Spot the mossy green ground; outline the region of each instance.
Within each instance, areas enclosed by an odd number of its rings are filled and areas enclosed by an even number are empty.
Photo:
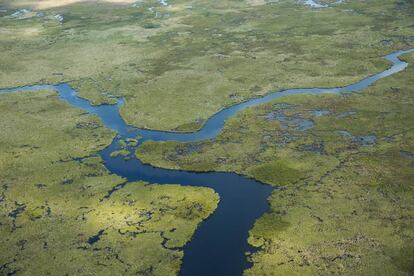
[[[107,198],[108,193],[113,187],[125,183],[125,179],[109,174],[96,153],[111,142],[115,134],[103,127],[96,117],[86,115],[80,110],[74,109],[59,100],[55,92],[49,91],[0,93],[0,241],[2,249],[0,253],[0,274],[5,275],[16,273],[20,275],[105,275],[123,274],[140,275],[173,275],[178,272],[183,254],[181,247],[190,239],[198,224],[215,210],[219,196],[210,189],[204,188],[182,187],[178,185],[159,185],[144,183],[130,183]]]
[[[19,8],[29,7],[38,1],[0,0],[0,87],[9,87],[40,82],[45,83],[69,82],[95,104],[115,101],[114,96],[125,96],[126,103],[121,112],[127,122],[142,127],[170,130],[190,131],[199,128],[207,118],[225,106],[274,90],[292,87],[338,86],[351,83],[387,67],[383,55],[397,49],[413,47],[413,1],[349,1],[324,9],[312,9],[294,0],[264,4],[269,1],[174,1],[170,7],[162,7],[155,1],[140,2],[137,7],[92,2],[63,5],[18,17],[9,16]],[[259,220],[250,235],[250,243],[262,248],[251,257],[255,264],[246,274],[302,274],[333,273],[394,275],[413,273],[413,159],[413,69],[380,82],[360,95],[293,97],[246,111],[227,122],[225,132],[215,141],[195,144],[147,143],[137,153],[147,161],[160,166],[201,170],[226,170],[247,174],[267,183],[286,187],[269,198],[273,211]],[[184,244],[198,223],[215,208],[217,197],[212,191],[171,186],[147,186],[143,183],[129,184],[102,202],[109,189],[125,181],[107,173],[98,157],[89,157],[80,162],[73,158],[89,156],[109,143],[114,134],[100,128],[76,128],[76,123],[99,122],[59,103],[53,93],[45,94],[1,95],[0,208],[0,227],[3,249],[0,264],[5,273],[17,270],[26,274],[58,274],[63,271],[73,274],[109,274],[125,270],[130,273],[172,274],[178,271],[182,251],[169,249]],[[301,131],[291,124],[285,128],[269,114],[305,118],[314,122],[313,129]],[[355,136],[376,135],[377,144],[364,146]],[[198,204],[204,206],[201,213],[189,214],[182,210]],[[90,246],[87,241],[102,230],[101,240]],[[312,112],[316,109],[327,110],[329,114],[318,117]],[[59,14],[64,17],[61,23],[54,16]],[[339,132],[347,130],[353,137]]]
[[[118,5],[95,1],[68,5],[66,0],[56,7],[42,10],[43,14],[33,12],[20,17],[9,16],[18,8],[37,7],[39,3],[60,1],[20,1],[0,0],[0,8],[7,11],[0,13],[0,87],[9,87],[40,82],[44,83],[69,82],[86,98],[96,104],[115,101],[113,96],[124,96],[127,102],[120,111],[127,122],[140,127],[168,130],[191,131],[198,129],[210,116],[224,107],[275,90],[294,87],[337,86],[348,84],[381,70],[387,63],[380,57],[394,50],[413,46],[412,2],[403,0],[387,1],[383,0],[349,1],[323,9],[313,9],[296,0],[267,1],[221,1],[199,0],[192,1],[174,0],[166,7],[155,1],[140,1],[136,4],[126,3]],[[63,22],[56,20],[55,15],[63,15]]]
[[[227,121],[224,130],[215,140],[197,143],[155,142],[145,142],[136,153],[144,161],[158,166],[194,170],[236,171],[273,185],[282,186],[269,199],[272,211],[259,219],[250,233],[249,242],[261,249],[252,255],[253,267],[245,272],[246,275],[303,275],[326,274],[373,275],[411,275],[414,271],[414,138],[413,126],[414,122],[414,54],[403,57],[411,64],[406,70],[378,82],[360,93],[337,95],[291,96],[254,108],[246,110]],[[299,128],[304,119],[313,123],[308,129]]]

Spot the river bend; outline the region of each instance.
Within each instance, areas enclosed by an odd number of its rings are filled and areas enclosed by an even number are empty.
[[[186,186],[208,187],[214,189],[220,196],[220,202],[214,214],[200,224],[191,241],[184,246],[184,257],[180,275],[195,275],[199,276],[208,275],[242,275],[244,269],[249,268],[245,253],[256,250],[247,244],[248,233],[257,219],[270,209],[267,200],[273,190],[271,186],[263,184],[253,179],[241,176],[235,173],[219,172],[209,172],[203,173],[157,168],[144,164],[135,157],[135,148],[130,148],[130,159],[127,160],[121,156],[113,158],[109,155],[118,148],[119,141],[128,138],[142,137],[140,143],[148,140],[163,141],[193,142],[216,138],[223,128],[225,121],[242,110],[262,104],[288,95],[305,94],[335,94],[359,91],[381,79],[404,70],[408,64],[400,60],[399,56],[407,53],[414,52],[414,48],[395,52],[384,57],[393,64],[390,68],[348,86],[335,88],[309,88],[291,89],[269,93],[264,96],[239,103],[224,109],[209,118],[199,131],[191,133],[167,132],[137,128],[126,124],[119,114],[119,107],[124,103],[123,99],[119,99],[117,105],[105,105],[93,106],[86,100],[77,96],[77,92],[66,83],[26,86],[0,90],[0,92],[13,92],[49,89],[57,91],[60,99],[91,114],[97,115],[106,127],[116,131],[118,135],[109,146],[100,152],[106,167],[110,172],[125,178],[130,182],[135,181],[146,181],[151,183],[168,184],[178,184]]]

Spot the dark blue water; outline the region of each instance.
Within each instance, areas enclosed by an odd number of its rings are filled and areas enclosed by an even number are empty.
[[[191,241],[184,248],[184,257],[181,275],[242,275],[243,270],[249,266],[244,254],[248,251],[255,251],[247,243],[248,233],[256,219],[269,210],[266,199],[271,195],[272,187],[260,183],[252,179],[246,178],[233,173],[216,172],[204,173],[162,169],[143,164],[136,157],[126,161],[123,157],[111,158],[110,153],[117,149],[117,139],[110,146],[100,153],[105,161],[107,168],[112,172],[125,177],[130,181],[143,180],[152,183],[168,184],[175,183],[185,186],[209,187],[215,190],[220,196],[220,202],[214,214],[207,219],[196,232]]]
[[[106,166],[110,172],[126,178],[129,182],[143,180],[151,183],[168,184],[179,184],[185,186],[210,187],[220,195],[220,202],[214,214],[201,224],[195,233],[192,239],[184,248],[184,259],[180,275],[240,275],[249,265],[245,256],[245,252],[254,251],[247,243],[248,232],[252,227],[256,219],[269,210],[266,199],[271,195],[272,188],[257,181],[233,173],[215,172],[199,173],[195,172],[163,169],[144,164],[134,156],[135,148],[130,148],[130,159],[126,160],[122,157],[111,158],[110,153],[118,149],[118,144],[121,139],[142,137],[141,142],[149,140],[160,141],[166,141],[173,140],[183,142],[198,141],[215,138],[221,131],[227,119],[244,109],[262,104],[284,96],[298,94],[335,94],[358,91],[365,88],[378,80],[404,70],[408,64],[398,59],[399,55],[414,52],[414,48],[403,51],[398,51],[384,57],[393,64],[389,69],[346,87],[334,88],[314,88],[292,89],[270,93],[265,96],[236,104],[217,113],[210,118],[199,131],[192,133],[185,133],[169,132],[141,129],[127,125],[119,115],[119,108],[124,102],[120,98],[117,105],[107,105],[93,106],[86,100],[78,97],[76,92],[68,84],[27,86],[8,89],[0,89],[0,92],[13,92],[46,89],[52,89],[58,92],[60,98],[73,106],[100,117],[104,125],[118,133],[112,144],[100,152]]]

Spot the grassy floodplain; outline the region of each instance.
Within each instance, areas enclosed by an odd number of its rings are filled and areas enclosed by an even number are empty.
[[[414,46],[413,2],[408,0],[322,1],[329,4],[329,8],[313,9],[296,0],[265,1],[259,0],[237,1],[177,0],[164,7],[157,1],[106,0],[102,1],[0,0],[0,87],[13,87],[26,84],[68,82],[94,104],[115,103],[115,97],[122,96],[126,101],[120,112],[128,123],[141,127],[164,130],[191,131],[199,129],[208,117],[224,107],[275,90],[294,87],[329,87],[346,85],[382,70],[388,65],[382,56],[395,50]],[[258,220],[250,233],[249,242],[261,250],[249,256],[254,264],[245,275],[305,275],[309,274],[410,275],[414,271],[413,128],[413,69],[412,65],[406,71],[381,81],[360,94],[288,97],[244,112],[226,122],[225,131],[215,140],[190,144],[146,142],[136,154],[146,162],[162,167],[196,170],[234,171],[282,188],[269,197],[271,212]],[[198,224],[216,209],[219,196],[208,189],[131,182],[108,197],[108,192],[125,183],[125,179],[109,174],[96,153],[110,143],[115,134],[103,128],[98,120],[58,101],[53,91],[0,94],[0,241],[4,249],[0,254],[0,274],[111,274],[115,273],[169,275],[178,273],[183,253],[181,248],[190,238]],[[122,147],[113,156],[126,155]],[[404,57],[413,64],[412,55]]]
[[[269,184],[281,186],[269,199],[272,211],[258,220],[250,233],[249,243],[261,249],[252,255],[253,267],[245,272],[246,275],[304,275],[327,274],[372,275],[409,275],[413,273],[414,253],[414,188],[414,136],[413,131],[414,105],[414,54],[403,57],[411,64],[405,71],[382,80],[360,93],[340,95],[292,96],[244,111],[228,121],[222,134],[216,140],[197,143],[147,142],[137,150],[137,155],[144,161],[158,166],[202,171],[206,170],[233,171],[253,177]]]
[[[245,1],[175,0],[164,6],[154,0],[133,2],[129,1],[80,2],[71,0],[59,1],[20,1],[0,0],[0,61],[0,86],[13,87],[26,84],[68,82],[79,90],[81,95],[97,104],[114,102],[114,96],[124,96],[127,102],[120,113],[127,122],[140,127],[165,130],[193,131],[199,128],[212,114],[229,105],[266,93],[270,90],[295,87],[336,86],[348,84],[381,70],[387,63],[379,57],[394,50],[413,45],[412,3],[404,0],[387,1],[381,0],[357,1],[345,1],[340,4],[331,3],[329,8],[313,9],[296,0],[267,1]],[[17,9],[32,8],[31,12],[18,16],[11,16]]]
[[[176,185],[159,185],[144,183],[129,183],[122,189],[108,197],[108,192],[118,185],[125,183],[125,179],[109,174],[96,153],[111,142],[115,134],[103,127],[96,117],[83,114],[81,110],[74,109],[58,100],[55,92],[48,91],[0,93],[0,217],[0,240],[2,248],[0,255],[0,275],[89,275],[93,274],[108,275],[123,273],[138,275],[173,275],[178,272],[183,254],[181,247],[190,239],[198,224],[215,210],[219,196],[208,188],[183,187]]]

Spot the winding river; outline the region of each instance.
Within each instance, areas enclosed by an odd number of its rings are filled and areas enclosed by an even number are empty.
[[[199,131],[192,133],[167,132],[137,128],[126,124],[119,114],[119,107],[124,103],[123,99],[119,99],[117,105],[107,105],[93,106],[88,101],[77,96],[76,92],[67,84],[26,86],[7,89],[0,89],[0,92],[10,92],[29,91],[43,89],[51,89],[57,91],[60,99],[75,107],[80,108],[91,114],[99,116],[105,126],[117,132],[117,136],[109,146],[100,152],[106,167],[110,172],[125,178],[130,182],[135,181],[146,181],[151,183],[168,184],[178,184],[186,186],[208,187],[214,189],[220,196],[220,202],[214,214],[200,224],[191,241],[184,246],[184,257],[180,275],[242,275],[243,270],[250,266],[244,253],[256,250],[247,244],[248,233],[257,219],[270,209],[267,200],[273,190],[270,186],[234,173],[216,172],[209,172],[203,173],[156,168],[142,163],[134,154],[135,148],[130,148],[130,159],[126,160],[122,157],[110,157],[111,152],[117,150],[120,140],[142,136],[140,143],[149,140],[191,142],[215,138],[222,130],[227,119],[244,109],[262,104],[288,95],[301,94],[335,94],[358,91],[365,88],[378,80],[404,70],[408,64],[400,60],[399,55],[414,52],[414,49],[394,52],[384,57],[393,64],[390,68],[354,84],[338,88],[313,88],[291,89],[269,93],[264,96],[236,104],[217,113],[211,117]],[[114,187],[113,192],[122,187]]]

